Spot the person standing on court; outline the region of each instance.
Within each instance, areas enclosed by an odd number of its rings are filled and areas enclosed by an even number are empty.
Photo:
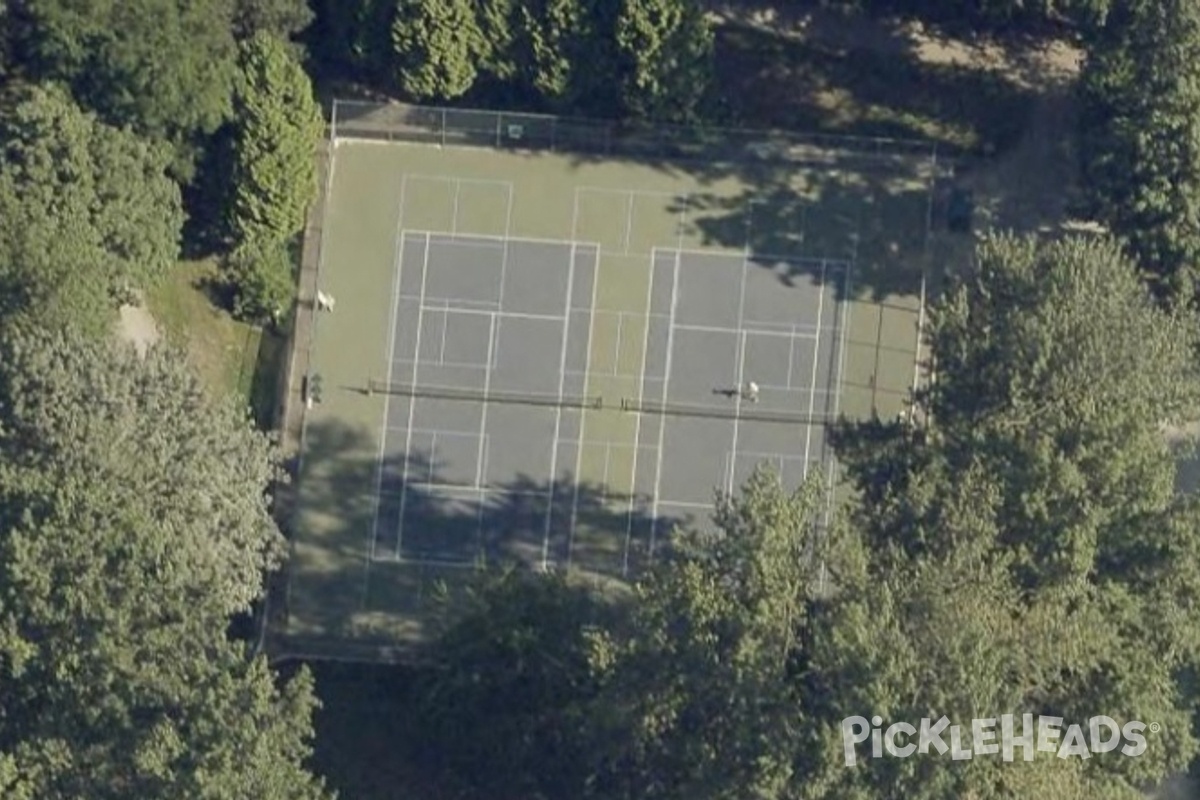
[[[750,402],[757,403],[759,398],[759,386],[753,381],[748,381],[745,386],[743,392],[743,398]]]

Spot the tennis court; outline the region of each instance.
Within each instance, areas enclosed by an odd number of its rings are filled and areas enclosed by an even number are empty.
[[[733,492],[759,463],[768,462],[793,486],[811,469],[828,469],[822,422],[835,412],[840,329],[838,286],[848,276],[844,264],[816,265],[817,279],[781,289],[775,275],[749,256],[656,248],[644,255],[603,253],[599,243],[482,237],[407,230],[401,231],[388,377],[369,385],[385,397],[378,499],[371,558],[467,565],[483,560],[524,562],[543,569],[562,566],[626,576],[676,524],[709,514],[715,490]],[[624,517],[623,530],[598,527],[580,515],[579,487],[590,487],[611,517]],[[752,381],[760,388],[753,403],[737,389]],[[796,265],[780,261],[775,268],[795,270]]]
[[[922,273],[930,186],[919,160],[861,168],[831,163],[788,168],[765,164],[719,165],[447,143],[394,143],[349,136],[335,140],[322,234],[318,286],[337,299],[336,311],[317,313],[308,361],[325,389],[319,403],[306,411],[284,638],[296,652],[348,652],[357,643],[393,644],[420,639],[431,597],[479,566],[507,563],[619,582],[635,578],[679,524],[706,524],[718,493],[734,492],[759,464],[770,464],[791,487],[813,473],[836,474],[826,424],[839,415],[895,414],[914,379],[920,311],[916,285],[907,291],[892,262]]]

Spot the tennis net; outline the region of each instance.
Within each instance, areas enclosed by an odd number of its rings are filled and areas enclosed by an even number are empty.
[[[368,393],[376,393],[450,400],[470,400],[493,403],[536,406],[590,409],[603,409],[603,400],[600,396],[553,395],[549,394],[523,393],[440,386],[426,386],[384,381],[372,379],[368,381]]]
[[[621,398],[621,409],[630,412],[740,420],[788,424],[827,424],[833,420],[828,415],[778,411],[756,408],[744,408],[740,411],[722,409],[709,406],[641,400],[630,398]]]

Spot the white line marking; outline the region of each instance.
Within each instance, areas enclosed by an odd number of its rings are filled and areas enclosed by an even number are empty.
[[[394,258],[393,297],[389,325],[389,346],[387,380],[391,383],[395,346],[395,332],[397,325],[401,271],[403,266],[404,234],[401,227],[407,181],[407,176],[403,176],[396,226],[396,252]],[[377,502],[372,526],[370,547],[367,551],[366,566],[367,572],[364,579],[363,596],[364,608],[368,589],[370,562],[376,557],[380,508],[382,504],[382,488],[388,429],[387,425],[390,401],[390,396],[385,395],[378,459],[376,487]]]
[[[461,187],[461,179],[454,179],[454,183],[455,189],[454,193],[452,219],[451,231],[457,234],[457,220]]]
[[[407,482],[413,422],[417,398],[409,398],[408,430],[405,440],[402,480],[402,486]],[[412,383],[416,385],[418,372],[421,334],[421,330],[423,326],[423,311],[418,309],[417,331],[414,351],[417,356],[413,363],[412,376]],[[399,558],[402,551],[404,516],[408,492],[404,492],[401,497],[400,515],[398,527],[396,553]],[[429,252],[429,234],[426,233],[421,278],[422,295],[426,282]]]
[[[551,444],[551,456],[548,498],[542,552],[542,568],[544,572],[548,567],[554,492],[557,479],[557,460],[563,408],[559,405],[555,410],[554,432]],[[563,327],[560,357],[560,377],[558,387],[558,397],[560,401],[563,397],[566,377],[566,364],[568,349],[570,304],[573,290],[576,246],[572,245],[571,249],[565,302],[566,312],[563,318]]]
[[[494,362],[497,329],[499,325],[499,320],[497,316],[493,316],[489,328],[488,355],[488,363],[493,365],[485,373],[484,395],[489,394],[492,373],[494,369]],[[481,442],[486,433],[487,411],[488,405],[485,401],[481,406],[479,433]],[[476,480],[476,485],[482,485],[483,455],[482,445],[477,459]]]
[[[563,322],[565,317],[558,315],[541,314],[521,312],[512,312],[502,311],[498,309],[449,307],[436,303],[431,304],[427,303],[424,310],[436,311],[440,312],[445,311],[456,314],[486,316],[497,316],[514,319],[523,319],[554,322]]]
[[[485,492],[489,490],[490,484],[486,482],[486,479],[490,465],[490,434],[485,434],[479,443],[482,454],[482,462],[481,479],[477,481],[477,488],[481,491]]]
[[[491,184],[503,185],[511,183],[509,181],[490,179],[466,178],[449,178],[443,175],[439,175],[420,173],[408,173],[408,175],[414,179],[442,182],[449,182],[452,180],[457,180],[466,183]]]
[[[738,444],[741,408],[743,399],[741,391],[745,377],[744,372],[745,362],[746,340],[747,335],[744,330],[741,335],[737,353],[737,385],[738,392],[735,402],[735,411],[738,416],[733,419],[732,451],[736,454]],[[748,258],[743,258],[740,294],[738,308],[738,328],[742,329],[747,271],[749,263]],[[733,485],[734,477],[734,470],[731,465],[728,476],[727,491],[732,496],[734,489]]]
[[[739,335],[746,335],[792,339],[814,339],[819,334],[799,331],[800,330],[784,331],[760,330],[748,327],[740,329],[728,327],[683,323],[676,323],[676,330],[682,330]]]
[[[811,421],[815,411],[816,403],[816,385],[820,354],[820,324],[823,312],[823,303],[825,291],[825,271],[823,263],[820,281],[818,283],[818,304],[817,325],[818,333],[813,346],[813,365],[812,369],[809,410],[810,423],[806,427],[805,452],[805,465],[803,477],[807,478],[807,465],[812,437],[813,425]]]
[[[792,386],[794,367],[795,343],[796,336],[794,336],[789,339],[788,366],[786,380],[786,388],[790,390]]]
[[[622,573],[623,577],[629,575],[629,559],[632,536],[632,526],[637,498],[637,471],[639,458],[642,415],[637,415],[635,422],[635,432],[631,479],[630,503],[627,520]],[[638,372],[638,390],[637,395],[639,399],[643,396],[644,390],[649,341],[650,320],[647,316],[644,326],[643,344],[640,365]],[[645,307],[648,313],[652,301],[654,274],[654,261],[652,256],[649,265],[649,278],[647,282],[646,302]]]
[[[618,327],[616,341],[613,356],[613,376],[621,377],[620,368],[620,356],[623,332],[624,312],[616,312]]]
[[[578,517],[578,500],[581,477],[582,454],[584,449],[583,444],[586,434],[586,425],[589,411],[583,410],[580,415],[579,432],[577,442],[577,451],[572,502],[571,522],[568,534],[566,564],[568,570],[571,565],[571,556]],[[597,246],[597,254],[593,262],[592,296],[589,314],[588,336],[585,345],[585,376],[590,371],[591,361],[591,343],[594,332],[594,325],[597,314],[595,309],[597,290],[600,279],[600,254]],[[591,389],[585,380],[585,392]]]
[[[444,359],[445,355],[448,321],[450,315],[448,311],[442,311],[442,327],[441,338],[438,362],[440,365],[444,365],[445,361]]]
[[[676,252],[673,265],[672,288],[668,328],[662,396],[663,403],[668,401],[674,338],[676,305],[677,307],[680,260],[680,254]],[[656,458],[654,496],[652,507],[652,517],[649,556],[652,559],[655,548],[658,524],[658,510],[660,502],[660,493],[665,433],[667,421],[664,417],[659,421],[660,425]]]

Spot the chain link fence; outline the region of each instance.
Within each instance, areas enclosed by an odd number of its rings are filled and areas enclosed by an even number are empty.
[[[434,144],[548,151],[589,155],[719,162],[759,161],[793,163],[847,155],[884,158],[935,159],[937,144],[916,140],[707,127],[691,127],[630,122],[616,122],[536,114],[447,108],[393,103],[386,104],[355,101],[334,101],[332,137]]]

